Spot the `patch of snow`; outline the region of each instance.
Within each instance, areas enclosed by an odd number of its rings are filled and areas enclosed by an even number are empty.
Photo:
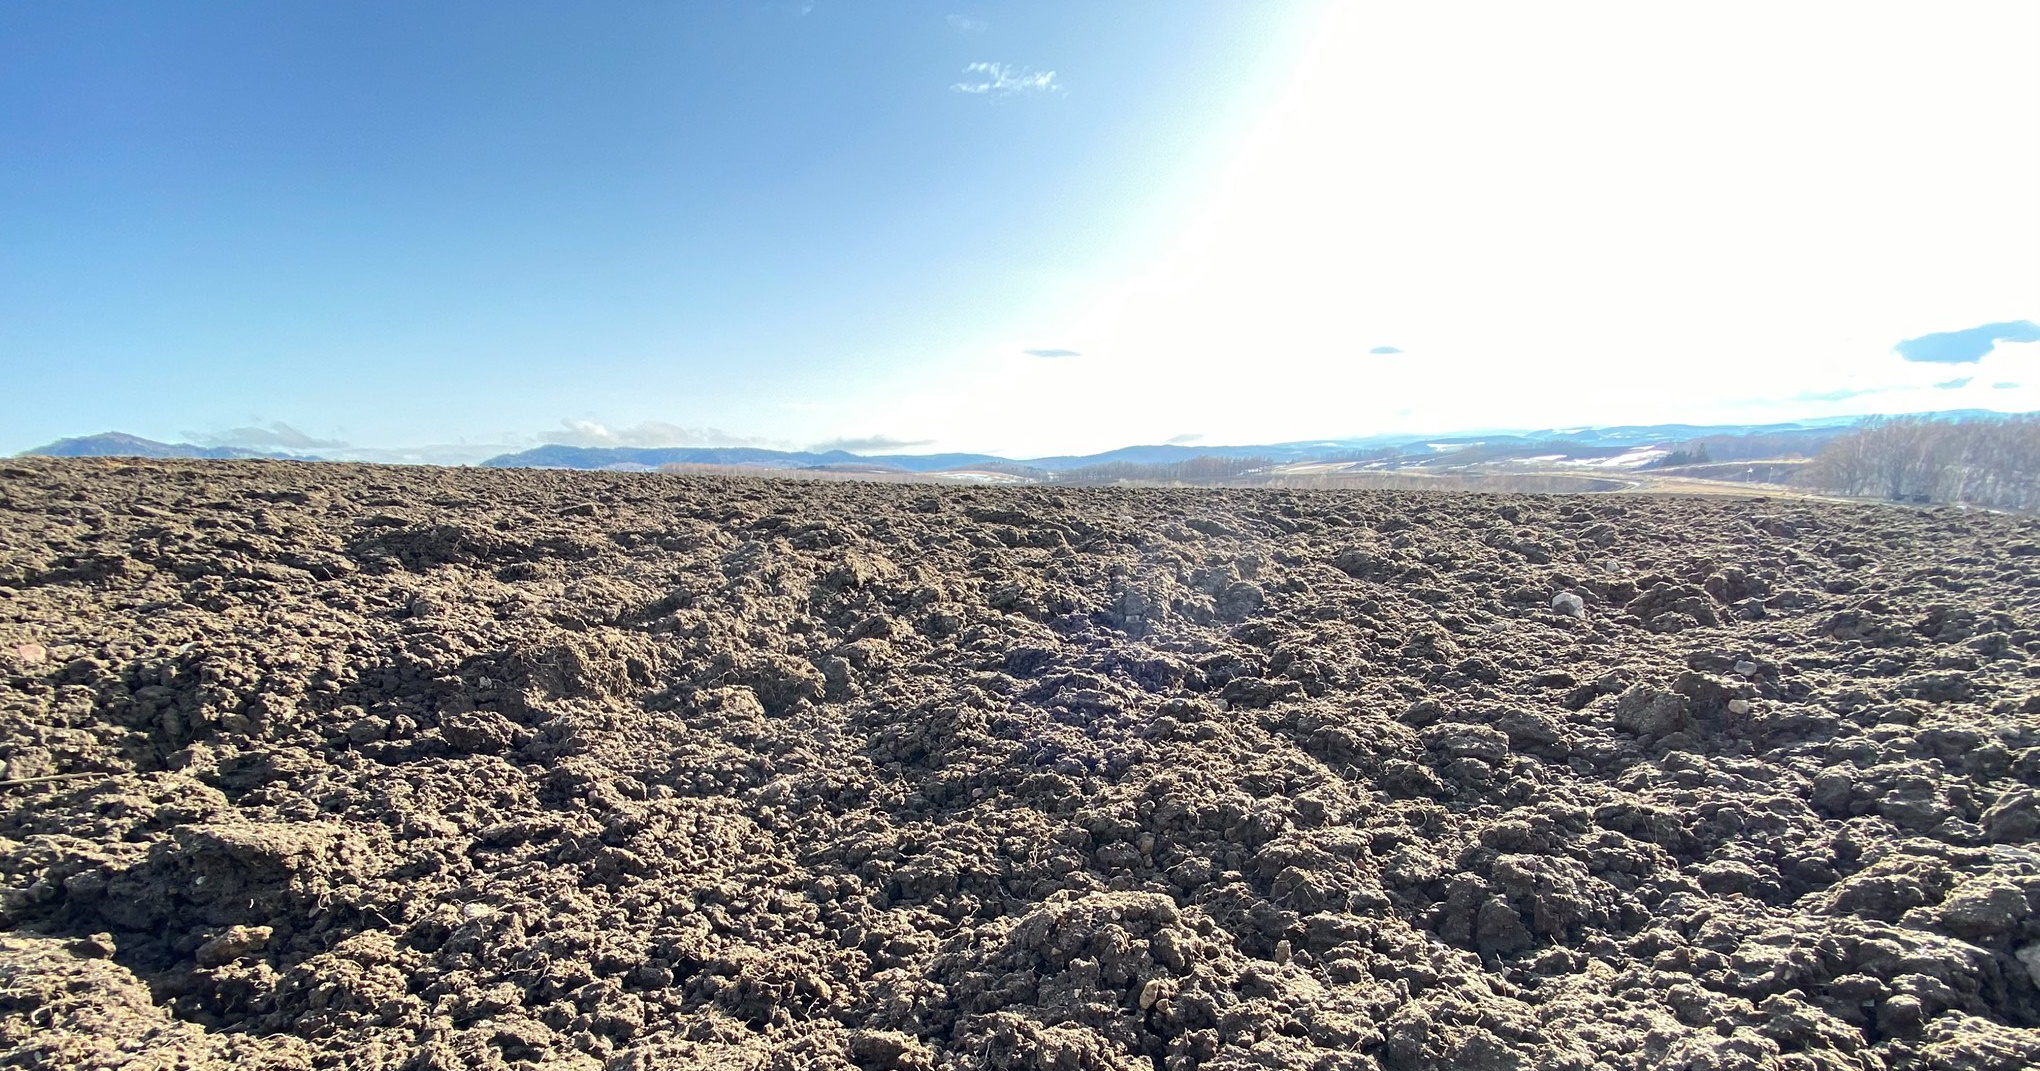
[[[1036,482],[1027,477],[1008,473],[971,471],[954,471],[929,473],[932,478],[949,482],[992,485],[1024,485]]]
[[[1610,469],[1625,469],[1640,468],[1668,455],[1669,451],[1656,448],[1635,448],[1622,454],[1603,458],[1579,459],[1566,462],[1568,464],[1584,467]]]

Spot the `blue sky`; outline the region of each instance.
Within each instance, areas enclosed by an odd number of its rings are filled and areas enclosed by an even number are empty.
[[[1964,379],[1894,353],[1902,340],[2039,318],[2040,78],[2021,49],[2040,25],[2021,3],[1885,15],[1817,4],[1782,19],[1734,2],[1699,18],[1573,3],[1533,16],[1513,5],[1163,2],[893,3],[0,3],[0,452],[86,432],[396,450],[439,444],[742,442],[1046,453],[1156,441],[1259,441],[1425,428],[1826,415],[1835,408],[2038,408],[2035,343],[2002,341]]]

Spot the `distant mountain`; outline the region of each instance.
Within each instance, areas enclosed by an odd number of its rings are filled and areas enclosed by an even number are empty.
[[[1413,460],[1480,447],[1482,456],[1502,457],[1514,453],[1574,452],[1587,456],[1619,452],[1625,448],[1754,436],[1777,437],[1776,443],[1812,449],[1863,419],[1851,417],[1778,424],[1709,426],[1676,424],[1538,430],[1504,430],[1427,435],[1403,433],[1352,438],[1238,445],[1139,445],[1093,454],[1014,459],[978,454],[899,455],[862,456],[841,451],[813,452],[742,448],[603,448],[548,445],[483,461],[483,466],[583,469],[651,468],[670,463],[752,467],[764,469],[884,468],[921,473],[976,467],[1032,470],[1051,473],[1108,464],[1168,465],[1204,458],[1264,458],[1277,464],[1345,458],[1366,451],[1393,450]],[[1957,419],[1985,414],[1963,411],[1933,416]]]
[[[96,435],[64,439],[22,452],[22,456],[85,457],[135,457],[173,459],[263,459],[316,460],[286,454],[235,447],[204,447],[186,443],[164,443],[118,432],[107,432]]]
[[[655,467],[665,464],[691,464],[769,468],[810,468],[847,465],[891,468],[906,472],[928,472],[965,467],[978,463],[994,463],[1006,460],[983,454],[886,455],[866,456],[839,450],[824,452],[784,451],[754,448],[635,448],[631,447],[595,448],[551,444],[482,461],[482,467],[513,468],[518,467],[584,469],[602,469],[623,466]]]
[[[972,453],[862,456],[844,451],[787,451],[738,447],[602,448],[551,444],[479,461],[483,467],[643,471],[671,463],[767,469],[880,470],[914,473],[972,470],[1042,478],[1046,474],[1110,464],[1173,465],[1205,458],[1264,458],[1276,464],[1316,461],[1344,461],[1392,450],[1396,464],[1459,464],[1474,461],[1553,455],[1585,458],[1617,454],[1632,448],[1705,445],[1708,456],[1722,460],[1816,453],[1825,443],[1868,417],[1838,417],[1758,425],[1633,425],[1535,430],[1505,429],[1428,434],[1403,433],[1268,444],[1222,445],[1137,445],[1094,454],[1015,459]],[[158,442],[118,432],[64,439],[22,454],[69,457],[106,456],[195,459],[359,460],[402,463],[457,463],[473,456],[445,446],[419,451],[349,449],[329,452],[330,458],[230,447]],[[1919,414],[1927,419],[1956,421],[2007,416],[1981,409]]]
[[[1463,432],[1421,437],[1422,442],[1452,445],[1474,443],[1494,444],[1514,441],[1528,443],[1571,443],[1596,446],[1627,447],[1656,445],[1705,437],[1767,435],[1803,432],[1832,433],[1845,430],[1869,418],[1852,416],[1756,425],[1701,425],[1679,424],[1598,426],[1523,431]],[[1966,410],[1922,415],[1935,419],[1967,419],[1975,416],[1998,415]]]
[[[1235,446],[1199,446],[1165,445],[1131,446],[1091,455],[1046,457],[1026,460],[1024,464],[1051,472],[1114,463],[1147,465],[1176,464],[1201,458],[1264,458],[1274,461],[1295,461],[1310,460],[1353,451],[1355,447],[1342,443],[1301,443]]]

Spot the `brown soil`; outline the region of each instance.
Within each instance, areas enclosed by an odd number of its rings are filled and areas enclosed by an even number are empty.
[[[1281,491],[994,490],[329,465],[14,460],[0,466],[0,1066],[30,1067],[1105,1068],[2030,1068],[2040,1063],[2040,528],[2005,516],[1755,500],[1519,497]],[[1580,618],[1553,612],[1561,592],[1584,599]]]

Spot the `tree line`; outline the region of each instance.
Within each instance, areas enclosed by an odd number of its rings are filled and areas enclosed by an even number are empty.
[[[1055,474],[1055,483],[1085,486],[1108,486],[1125,483],[1152,484],[1204,484],[1239,480],[1271,467],[1276,462],[1266,457],[1245,457],[1199,456],[1176,462],[1156,463],[1109,462],[1069,469]]]
[[[1832,441],[1802,470],[1800,479],[1806,486],[1830,492],[1908,502],[1955,503],[2024,511],[2040,510],[2040,413],[2016,416],[1950,421],[1908,416],[1872,419]]]

